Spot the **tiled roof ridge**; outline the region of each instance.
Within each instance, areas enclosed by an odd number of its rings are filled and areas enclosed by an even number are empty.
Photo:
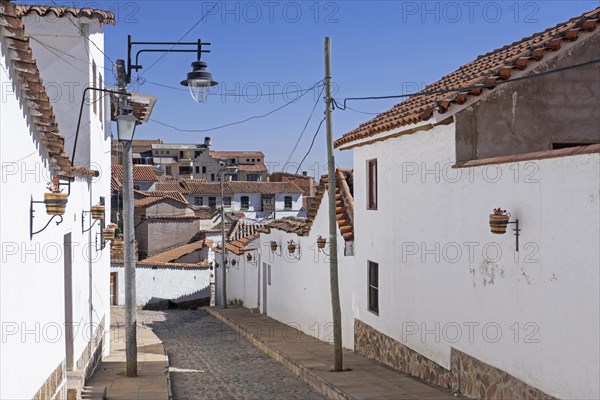
[[[159,182],[153,167],[149,165],[133,165],[133,181],[155,182]],[[112,164],[111,169],[112,176],[116,179],[122,183],[124,175],[122,165]]]
[[[452,104],[463,104],[472,96],[480,96],[485,89],[493,90],[496,86],[489,86],[497,82],[510,79],[514,70],[524,71],[543,59],[545,51],[555,52],[560,49],[563,41],[576,41],[582,31],[589,33],[596,29],[600,16],[600,6],[594,10],[560,24],[478,57],[437,81],[426,86],[424,90],[412,96],[388,110],[361,124],[355,129],[345,134],[333,143],[336,148],[346,144],[403,126],[428,120],[436,111],[441,114],[446,113]],[[429,94],[425,92],[477,86],[469,91],[451,93]]]
[[[352,241],[354,237],[353,234],[353,210],[354,204],[352,194],[347,181],[347,177],[353,174],[352,170],[344,169],[336,169],[336,219],[340,233],[345,241]],[[278,229],[290,233],[294,233],[300,236],[308,236],[312,228],[312,226],[322,202],[324,195],[327,190],[328,180],[328,175],[323,175],[317,188],[316,193],[310,208],[306,219],[302,219],[294,217],[286,217],[273,221],[259,231],[269,233],[270,229]]]
[[[59,134],[59,129],[51,102],[45,88],[31,48],[29,36],[25,32],[25,25],[18,10],[19,6],[5,0],[0,0],[0,26],[1,36],[6,38],[7,49],[6,56],[13,73],[21,88],[20,97],[27,110],[27,114],[30,122],[47,151],[49,163],[54,175],[71,178],[76,176],[83,177],[90,177],[95,175],[96,171],[81,165],[72,166],[69,157],[65,152],[64,145],[64,136]]]
[[[69,14],[76,18],[83,18],[94,19],[103,24],[115,25],[115,16],[111,11],[89,8],[79,8],[62,6],[32,5],[20,5],[16,5],[16,15],[20,17],[25,16],[33,12],[42,17],[52,13],[58,18],[63,17]]]

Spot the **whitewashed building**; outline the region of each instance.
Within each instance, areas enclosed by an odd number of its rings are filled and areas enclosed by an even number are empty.
[[[223,183],[223,199],[225,210],[229,212],[242,212],[245,217],[260,220],[287,217],[305,217],[306,213],[302,201],[303,191],[293,182],[263,182],[229,181]],[[178,191],[186,196],[189,203],[193,205],[217,208],[221,206],[221,184],[192,179],[175,181],[160,182],[155,185],[157,191]]]
[[[356,291],[353,295],[354,350],[435,384],[457,390],[470,398],[599,398],[600,354],[599,274],[600,256],[600,73],[600,30],[597,25],[600,8],[548,30],[486,54],[425,88],[425,93],[470,86],[470,90],[416,95],[335,141],[337,149],[353,151],[355,171],[355,223],[354,267],[357,272]],[[504,235],[491,234],[488,216],[498,207],[509,211],[511,224]],[[526,79],[496,87],[491,85],[520,78]]]
[[[100,223],[92,225],[90,206],[105,203],[105,216],[110,216],[110,173],[102,173],[110,170],[110,117],[103,96],[91,95],[92,104],[84,106],[76,153],[73,159],[77,116],[84,87],[104,87],[104,57],[102,53],[104,24],[114,24],[114,14],[100,10],[18,5],[2,0],[0,6],[0,155],[2,182],[0,186],[0,237],[2,258],[0,272],[0,313],[2,332],[0,347],[0,399],[29,398],[43,399],[67,398],[67,385],[76,392],[93,372],[101,357],[109,353],[109,278],[110,258],[108,249],[99,242]],[[48,216],[43,202],[47,183],[54,175],[69,200],[63,216]]]
[[[414,96],[335,141],[338,150],[353,150],[354,174],[345,178],[351,197],[345,194],[338,178],[336,209],[339,227],[339,283],[342,314],[343,346],[428,382],[455,390],[471,399],[562,398],[593,399],[600,398],[600,315],[597,308],[600,301],[600,119],[599,28],[600,8],[477,58]],[[289,218],[275,221],[251,244],[258,247],[258,264],[243,263],[228,267],[228,296],[322,340],[332,341],[328,264],[316,247],[317,237],[327,235],[327,194],[320,187],[306,222]],[[497,208],[508,210],[510,220],[505,234],[492,234],[488,216]],[[297,245],[294,254],[288,254],[287,244],[291,239]],[[496,86],[500,81],[524,79]],[[278,247],[271,252],[272,240]]]

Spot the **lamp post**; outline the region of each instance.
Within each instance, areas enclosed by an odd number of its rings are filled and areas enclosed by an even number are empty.
[[[221,244],[221,264],[223,269],[222,276],[222,282],[223,304],[224,308],[227,308],[226,281],[226,272],[227,268],[225,263],[226,255],[225,225],[224,200],[224,180],[225,172],[228,171],[231,173],[237,173],[237,167],[221,162],[221,167],[219,171],[220,173],[221,206],[221,235],[222,239]]]
[[[137,120],[127,102],[121,107],[121,113],[117,118],[118,139],[124,146],[123,169],[123,218],[125,289],[125,298],[126,302],[125,313],[126,343],[126,373],[128,377],[137,377],[137,339],[136,326],[137,322],[136,313],[136,290],[135,277],[136,273],[135,244],[133,193],[133,170],[131,145],[135,131]]]
[[[125,286],[126,364],[126,371],[128,378],[137,376],[136,298],[135,273],[135,249],[133,177],[133,168],[131,146],[137,120],[134,115],[127,99],[122,101],[121,114],[117,118],[119,141],[123,142],[124,150],[123,168],[124,172],[123,187],[123,207]],[[143,52],[159,52],[163,53],[176,52],[192,52],[197,53],[197,61],[192,63],[193,71],[187,74],[187,78],[184,82],[190,87],[190,92],[196,101],[206,100],[207,91],[202,88],[218,85],[212,79],[212,75],[206,71],[206,63],[200,61],[200,54],[211,51],[202,49],[202,46],[211,45],[198,39],[197,42],[133,42],[128,34],[127,65],[123,59],[116,60],[116,67],[119,92],[129,95],[126,88],[131,82],[131,76],[132,70],[137,71],[143,67],[138,63],[139,55]],[[170,45],[171,49],[158,49],[154,48],[138,50],[135,56],[135,64],[132,64],[132,50],[134,45]],[[194,45],[195,49],[175,49],[176,46],[189,46]]]

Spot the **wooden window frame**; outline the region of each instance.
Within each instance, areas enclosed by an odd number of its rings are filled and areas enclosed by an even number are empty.
[[[367,307],[369,311],[379,316],[379,264],[369,260],[367,263]],[[372,273],[372,269],[374,269],[375,273]]]
[[[378,170],[377,159],[371,159],[367,161],[367,168],[366,166],[367,174],[366,180],[367,182],[367,210],[378,210]]]

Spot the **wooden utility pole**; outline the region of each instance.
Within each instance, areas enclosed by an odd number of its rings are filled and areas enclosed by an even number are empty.
[[[332,127],[332,117],[331,76],[330,50],[331,44],[330,37],[325,37],[325,75],[324,82],[326,95],[325,100],[326,128],[327,152],[328,174],[329,226],[330,280],[333,326],[334,350],[334,371],[343,371],[342,339],[341,318],[341,310],[339,294],[338,273],[337,242],[336,199],[336,189],[335,166],[333,150]]]

